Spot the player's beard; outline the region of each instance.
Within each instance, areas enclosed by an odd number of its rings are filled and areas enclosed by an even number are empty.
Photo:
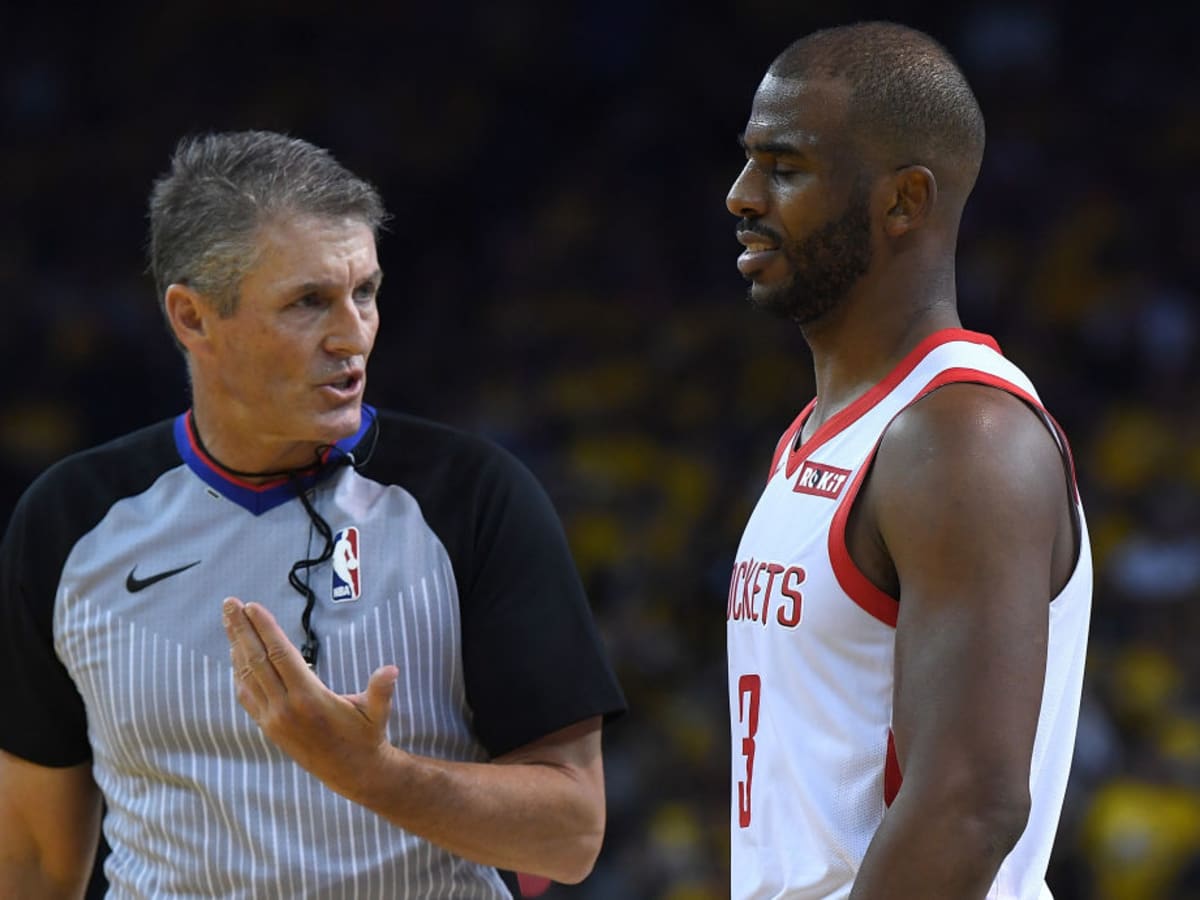
[[[791,270],[791,277],[783,284],[769,288],[750,289],[749,298],[752,305],[803,326],[819,319],[840,305],[854,285],[867,271],[871,261],[869,195],[866,185],[858,185],[852,194],[842,215],[828,222],[800,240],[779,242]],[[779,239],[769,230],[749,222],[749,230]]]

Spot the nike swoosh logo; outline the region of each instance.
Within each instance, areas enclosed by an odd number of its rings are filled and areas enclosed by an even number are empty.
[[[128,574],[125,585],[129,593],[136,593],[156,583],[185,571],[199,564],[202,561],[198,560],[189,564],[173,569],[158,573],[148,577],[139,579],[135,576],[136,566]]]

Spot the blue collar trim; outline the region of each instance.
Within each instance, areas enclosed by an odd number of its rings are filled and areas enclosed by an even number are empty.
[[[374,408],[363,403],[360,427],[356,433],[335,443],[323,456],[320,464],[294,478],[282,478],[260,484],[255,484],[225,473],[202,451],[192,432],[192,418],[190,410],[176,417],[173,430],[176,447],[186,465],[209,487],[256,516],[260,515],[298,497],[298,490],[307,491],[337,470],[342,463],[353,460],[353,454],[375,424],[378,414]]]

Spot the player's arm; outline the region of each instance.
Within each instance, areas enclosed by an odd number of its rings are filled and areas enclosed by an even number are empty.
[[[100,794],[92,778],[90,763],[62,768],[43,767],[0,750],[0,900],[52,900],[83,897],[98,843],[101,808]]]
[[[408,830],[476,862],[574,884],[588,875],[598,854],[605,827],[605,799],[601,752],[601,720],[597,716],[556,732],[487,763],[460,763],[410,755],[389,743],[386,726],[398,669],[388,665],[374,672],[365,691],[352,697],[334,694],[309,671],[298,651],[264,607],[232,601],[225,606],[225,624],[230,641],[238,698],[269,739],[330,788]]]
[[[903,782],[868,850],[851,896],[855,900],[917,898],[924,900],[984,898],[1002,861],[1023,832],[1028,817],[1030,765],[1046,665],[1049,606],[1053,593],[1052,555],[1068,501],[1063,464],[1053,436],[1030,409],[1011,395],[978,385],[950,385],[932,393],[897,418],[882,443],[871,474],[864,522],[876,524],[878,540],[894,566],[900,595],[895,658],[894,732]]]

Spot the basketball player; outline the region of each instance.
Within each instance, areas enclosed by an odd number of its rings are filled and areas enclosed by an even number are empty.
[[[112,897],[510,897],[497,869],[523,871],[569,883],[586,877],[600,848],[605,819],[600,723],[624,708],[554,510],[528,471],[499,448],[451,429],[363,404],[366,370],[379,322],[376,233],[385,214],[376,191],[315,146],[273,133],[243,132],[184,140],[151,197],[151,263],[165,317],[186,358],[192,389],[190,411],[55,465],[26,492],[7,529],[0,560],[0,897],[77,897],[89,871],[104,799],[104,834],[112,850],[105,867]]]
[[[1044,877],[1064,794],[1077,719],[1091,596],[1091,556],[1067,443],[1028,380],[988,336],[964,330],[956,313],[955,244],[962,209],[979,171],[984,145],[983,116],[962,74],[944,49],[924,33],[886,22],[822,30],[792,44],[775,59],[757,89],[743,137],[746,161],[726,199],[744,249],[738,260],[752,303],[800,326],[813,355],[817,394],[780,438],[738,551],[726,608],[732,741],[732,898],[832,898],[1047,898]]]

